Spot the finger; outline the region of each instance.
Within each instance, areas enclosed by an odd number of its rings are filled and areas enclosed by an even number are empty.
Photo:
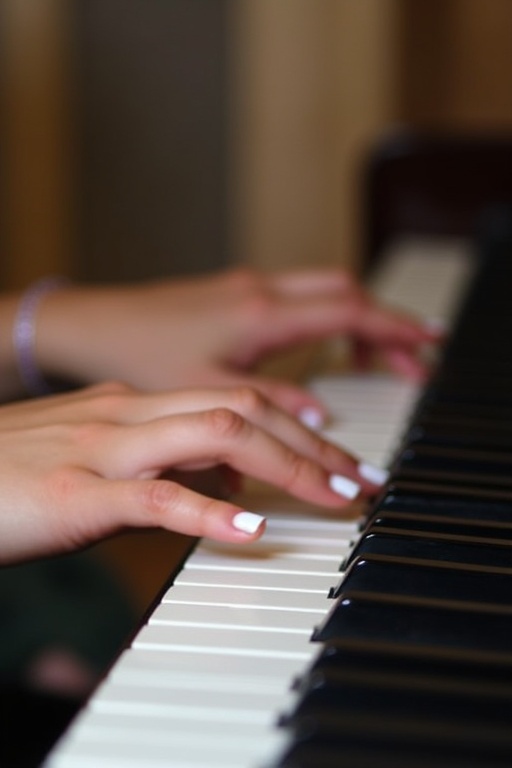
[[[328,418],[328,412],[321,400],[304,388],[283,380],[260,376],[255,374],[243,375],[226,371],[219,371],[217,375],[217,383],[229,387],[238,386],[249,387],[260,393],[269,400],[272,404],[298,419],[309,428],[318,430],[325,424]]]
[[[120,480],[108,481],[92,476],[80,480],[80,500],[68,525],[77,529],[72,534],[74,538],[78,537],[82,545],[126,527],[159,527],[185,534],[232,542],[250,542],[260,537],[265,529],[264,517],[247,511],[233,503],[210,498],[173,481],[161,479],[143,480]]]
[[[328,411],[322,401],[306,389],[297,385],[266,377],[254,376],[248,382],[278,407],[297,418],[303,424],[310,429],[317,430],[321,429],[327,422],[329,415]]]
[[[356,337],[377,346],[392,345],[398,346],[402,345],[413,349],[425,344],[438,343],[442,336],[441,332],[431,323],[422,321],[408,313],[381,305],[371,299],[351,301],[350,313],[347,319],[347,331]]]
[[[364,492],[374,492],[376,487],[364,480],[359,482],[359,463],[353,456],[324,441],[320,441],[323,464],[300,454],[271,435],[255,426],[236,413],[223,407],[202,413],[179,415],[134,426],[113,428],[89,443],[88,465],[103,476],[113,479],[133,477],[153,477],[166,468],[207,467],[225,463],[238,471],[279,487],[304,500],[332,507],[339,506],[358,495],[362,484]],[[324,464],[331,464],[336,469],[327,470]]]
[[[219,369],[215,371],[215,383],[217,387],[202,388],[143,394],[130,389],[108,390],[96,400],[94,410],[87,414],[90,418],[102,418],[126,424],[142,422],[172,414],[197,412],[216,407],[227,407],[232,409],[272,432],[280,432],[284,440],[290,429],[296,434],[295,418],[299,418],[308,428],[318,429],[326,422],[327,412],[320,400],[303,388],[283,381],[251,375],[240,375]]]
[[[429,375],[430,367],[424,362],[412,351],[405,348],[389,347],[385,347],[382,351],[382,355],[390,369],[401,375],[414,381],[424,382]]]
[[[409,315],[379,305],[367,297],[363,292],[357,291],[340,300],[339,296],[310,296],[277,301],[269,305],[266,315],[266,335],[252,355],[252,362],[272,351],[295,344],[343,335],[348,335],[362,339],[374,345],[392,344],[397,345],[404,344],[418,346],[424,343],[435,341],[440,337],[430,325],[426,325]]]
[[[287,297],[298,297],[313,296],[317,294],[331,294],[344,295],[348,292],[354,290],[358,284],[355,278],[350,272],[339,269],[323,269],[319,270],[306,269],[281,272],[269,277],[269,284],[276,291]]]

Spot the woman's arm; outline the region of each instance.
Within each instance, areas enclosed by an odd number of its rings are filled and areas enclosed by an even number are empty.
[[[322,411],[322,406],[310,393],[289,383],[266,379],[255,372],[256,367],[265,357],[303,342],[333,337],[346,337],[354,341],[359,350],[378,352],[394,370],[415,378],[426,372],[418,354],[423,345],[439,339],[439,334],[409,316],[378,304],[347,272],[332,269],[297,271],[267,275],[241,270],[214,275],[122,287],[65,287],[42,300],[36,319],[37,334],[35,351],[40,368],[47,374],[88,383],[117,379],[146,390],[194,386],[227,386],[247,384],[255,387],[276,404],[296,415],[306,406]]]

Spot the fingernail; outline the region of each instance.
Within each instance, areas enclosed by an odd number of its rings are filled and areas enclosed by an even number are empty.
[[[266,519],[260,515],[246,511],[243,511],[238,513],[233,517],[232,524],[237,530],[250,534],[254,534]]]
[[[324,422],[324,418],[322,414],[318,409],[311,406],[306,406],[299,412],[298,417],[302,424],[311,429],[316,431],[322,428]]]
[[[358,467],[358,471],[361,477],[373,484],[380,486],[387,482],[390,473],[386,470],[365,462],[361,462]]]
[[[330,488],[339,495],[349,499],[354,499],[359,494],[361,487],[358,483],[340,475],[331,475],[329,482]]]

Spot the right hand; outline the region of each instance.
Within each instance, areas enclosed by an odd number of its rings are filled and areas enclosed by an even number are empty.
[[[82,548],[125,527],[162,527],[187,534],[240,543],[257,539],[264,532],[264,521],[257,516],[238,517],[243,510],[237,504],[205,496],[163,476],[167,470],[189,471],[225,465],[275,485],[304,500],[324,507],[342,510],[354,495],[375,493],[378,487],[363,478],[356,458],[321,438],[251,388],[209,389],[146,394],[119,384],[109,383],[62,395],[0,407],[0,564]],[[240,529],[240,522],[249,524],[250,531]]]

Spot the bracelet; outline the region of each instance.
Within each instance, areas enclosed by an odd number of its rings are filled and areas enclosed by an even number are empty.
[[[21,299],[15,319],[12,336],[15,356],[17,362],[19,375],[26,390],[31,396],[40,396],[50,394],[53,390],[43,376],[37,364],[35,356],[35,342],[36,330],[35,317],[41,300],[47,295],[63,286],[67,282],[64,278],[57,276],[53,277],[46,277],[32,284],[23,295]]]

